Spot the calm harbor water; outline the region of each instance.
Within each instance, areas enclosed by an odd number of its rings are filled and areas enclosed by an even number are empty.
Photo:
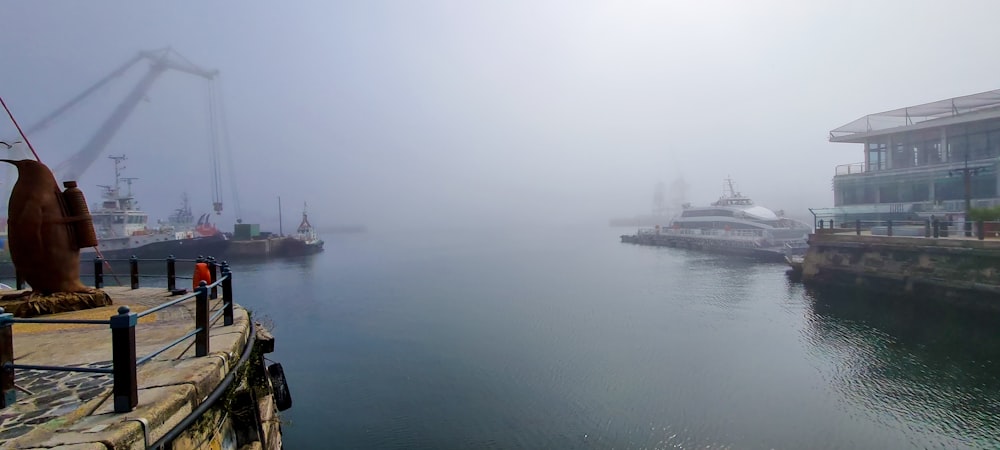
[[[256,316],[273,323],[278,344],[273,358],[283,363],[295,403],[285,414],[284,438],[287,448],[994,448],[1000,446],[1000,337],[995,316],[962,312],[934,304],[905,304],[848,293],[812,292],[786,280],[783,267],[676,249],[641,247],[617,242],[623,230],[598,226],[573,229],[493,230],[325,235],[328,251],[314,257],[263,264],[236,264],[236,295]]]

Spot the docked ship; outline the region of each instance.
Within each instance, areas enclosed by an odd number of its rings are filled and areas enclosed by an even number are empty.
[[[300,255],[317,253],[323,251],[324,241],[318,237],[315,230],[309,221],[305,205],[302,214],[302,220],[296,231],[296,235],[292,236],[292,241],[286,244],[289,254]]]
[[[140,209],[131,191],[132,182],[136,178],[122,178],[121,173],[121,163],[124,157],[111,157],[115,162],[115,184],[111,186],[101,186],[104,190],[101,203],[93,206],[91,213],[99,244],[97,248],[105,259],[122,259],[131,257],[163,259],[171,255],[181,259],[191,259],[201,256],[224,256],[229,240],[202,216],[198,224],[192,226],[193,216],[185,195],[182,207],[176,210],[166,223],[159,223],[154,227],[150,227],[148,214]],[[94,248],[85,248],[80,251],[82,261],[98,256]],[[121,185],[124,180],[127,186],[124,192]]]
[[[698,207],[685,204],[680,215],[672,220],[667,227],[657,226],[651,229],[642,229],[633,235],[621,235],[621,242],[647,245],[689,248],[712,252],[739,255],[766,261],[784,262],[788,256],[803,254],[808,247],[807,238],[812,229],[809,225],[762,206],[756,205],[751,198],[743,195],[735,190],[731,179],[727,179],[724,184],[723,195],[709,206]]]
[[[315,230],[309,221],[305,207],[302,214],[302,220],[295,234],[285,236],[280,230],[280,224],[278,234],[260,231],[259,224],[237,223],[234,228],[227,255],[231,259],[239,259],[246,258],[250,259],[278,257],[295,257],[315,254],[323,251],[324,241],[319,238]]]

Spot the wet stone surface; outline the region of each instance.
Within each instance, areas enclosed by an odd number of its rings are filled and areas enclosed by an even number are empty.
[[[16,373],[17,386],[31,392],[31,396],[20,389],[17,393],[18,402],[5,410],[5,414],[0,415],[0,443],[25,434],[36,426],[70,413],[74,411],[88,401],[109,392],[112,386],[112,375],[72,372],[47,372],[31,370],[21,370]],[[87,365],[87,367],[110,368],[110,362],[106,361]]]
[[[69,425],[110,407],[113,378],[111,374],[24,370],[15,370],[16,403],[0,410],[0,448],[34,448],[66,432]],[[14,327],[14,358],[17,363],[27,365],[99,368],[111,369],[108,357],[114,353],[107,326],[68,324],[52,324],[16,323]],[[161,310],[138,319],[135,345],[137,354],[146,355],[158,351],[192,329],[195,314],[193,301]],[[129,289],[125,287],[106,288],[115,300],[115,305],[99,309],[67,313],[56,318],[99,320],[115,315],[119,306],[129,306],[133,312],[140,312],[173,299],[167,292],[157,288]],[[104,439],[122,438],[125,434],[116,433],[114,427],[121,422],[120,415],[111,414],[99,419],[108,421],[94,428],[92,439],[110,447],[130,448],[134,442],[111,442]],[[166,368],[167,377],[161,370],[156,373],[160,378],[177,380],[176,384],[196,382],[211,371],[195,372]],[[193,345],[180,345],[158,355],[156,359],[170,360],[193,358]],[[159,410],[169,406],[153,403],[144,405],[150,415],[170,415],[178,411]],[[242,327],[233,330],[246,330],[246,313],[240,310]],[[152,375],[140,369],[137,375],[141,386],[143,378]],[[232,354],[236,349],[212,349]],[[210,305],[214,312],[222,303]],[[36,434],[33,430],[52,432]]]

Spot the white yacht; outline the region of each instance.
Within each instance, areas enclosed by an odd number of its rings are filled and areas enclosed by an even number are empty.
[[[640,230],[634,235],[621,236],[622,242],[652,245],[693,248],[702,250],[744,255],[766,260],[785,261],[785,256],[804,253],[808,246],[807,239],[812,227],[802,222],[785,216],[782,211],[775,212],[770,209],[755,204],[752,199],[743,195],[735,190],[731,179],[726,179],[723,195],[709,206],[698,207],[685,204],[680,215],[673,220],[668,227],[657,226],[652,229]]]

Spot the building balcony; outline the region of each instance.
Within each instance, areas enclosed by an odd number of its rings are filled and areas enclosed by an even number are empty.
[[[862,162],[838,165],[835,169],[834,180],[844,180],[853,178],[876,177],[899,177],[903,179],[909,179],[915,177],[938,176],[966,168],[977,168],[981,170],[994,171],[1000,162],[1000,158],[993,157],[989,158],[958,162],[942,163],[896,168],[878,168],[873,165]]]

